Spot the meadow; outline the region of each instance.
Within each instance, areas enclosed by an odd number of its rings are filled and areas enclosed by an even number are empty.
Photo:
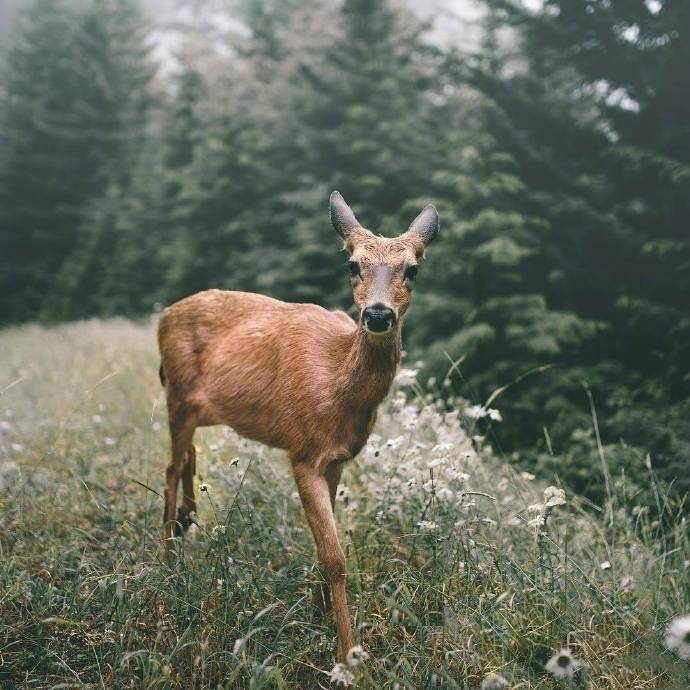
[[[56,327],[23,326],[0,331],[0,688],[329,688],[335,659],[335,625],[312,607],[311,592],[322,579],[288,464],[279,452],[244,441],[228,429],[204,429],[197,432],[199,501],[198,527],[185,538],[173,563],[163,560],[159,547],[164,469],[168,455],[166,416],[152,322],[92,321]],[[336,507],[349,570],[348,589],[358,640],[369,655],[352,682],[358,688],[539,688],[586,687],[596,689],[688,688],[690,665],[663,647],[669,621],[690,611],[690,550],[686,521],[649,470],[656,506],[638,505],[623,476],[609,476],[604,449],[592,464],[607,486],[608,504],[598,507],[560,490],[557,477],[534,478],[491,447],[491,424],[500,424],[500,414],[458,397],[445,404],[415,381],[416,363],[406,362],[366,448],[345,471]],[[557,678],[545,668],[551,657],[566,646],[583,666],[573,677]]]

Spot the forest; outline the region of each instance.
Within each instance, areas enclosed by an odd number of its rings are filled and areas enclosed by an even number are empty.
[[[690,4],[685,0],[478,0],[478,40],[437,30],[447,19],[420,15],[394,0],[247,0],[233,4],[231,28],[218,36],[180,41],[172,61],[155,51],[150,18],[135,0],[35,0],[20,11],[2,44],[0,88],[0,324],[53,323],[117,315],[146,319],[170,302],[208,287],[262,292],[279,298],[347,309],[351,304],[345,255],[328,222],[328,194],[339,189],[365,226],[384,235],[403,231],[425,202],[435,203],[441,218],[440,236],[419,271],[418,288],[405,328],[405,367],[418,370],[419,393],[442,397],[450,410],[461,398],[499,409],[502,420],[478,418],[478,430],[509,463],[603,504],[611,487],[601,481],[601,458],[607,458],[606,472],[632,497],[648,492],[651,466],[680,498],[690,489],[690,209]]]

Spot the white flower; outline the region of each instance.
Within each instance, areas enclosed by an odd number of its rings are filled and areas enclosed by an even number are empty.
[[[501,422],[502,420],[502,416],[499,410],[493,409],[494,408],[490,408],[487,410],[489,418],[494,421]]]
[[[669,624],[664,642],[667,649],[676,653],[680,659],[686,660],[690,660],[690,615],[684,615],[673,619]]]
[[[573,678],[584,666],[583,662],[574,657],[569,648],[563,648],[549,659],[544,668],[554,677],[558,679]]]
[[[544,491],[544,503],[546,507],[553,507],[566,504],[566,495],[563,489],[560,489],[554,486],[549,486]]]
[[[476,404],[469,407],[464,410],[464,414],[472,419],[476,420],[480,419],[484,417],[488,414],[487,410],[481,405]]]
[[[243,650],[246,645],[247,639],[245,638],[238,638],[235,642],[233,648],[233,655],[237,655]]]
[[[498,674],[494,673],[490,673],[484,677],[480,686],[481,690],[498,690],[509,687],[509,682],[502,676]]]
[[[438,523],[433,521],[423,520],[419,522],[418,521],[417,525],[421,530],[426,531],[430,531],[434,530],[438,528]]]
[[[201,483],[199,486],[199,491],[204,492],[208,492],[210,488],[209,484],[205,483]]]
[[[524,471],[523,470],[520,475],[522,479],[527,481],[531,481],[535,479],[535,475],[531,473]]]
[[[369,657],[368,653],[364,651],[360,645],[356,645],[349,650],[346,656],[346,662],[347,666],[353,668],[358,666],[366,661]]]
[[[336,663],[330,673],[330,681],[338,686],[347,687],[354,681],[354,675],[343,663]]]
[[[226,525],[217,525],[212,528],[211,533],[211,538],[215,540],[219,540],[221,536],[226,534]]]
[[[395,381],[398,385],[403,386],[411,386],[416,382],[416,378],[418,373],[418,369],[410,369],[402,368],[395,377]]]
[[[405,440],[405,436],[398,436],[398,437],[390,439],[386,441],[386,447],[394,450],[400,447]]]
[[[606,560],[600,564],[600,568],[603,570],[610,570],[612,566],[610,561]]]

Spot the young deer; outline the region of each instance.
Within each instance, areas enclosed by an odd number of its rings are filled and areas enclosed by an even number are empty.
[[[333,607],[342,659],[354,643],[346,601],[345,558],[339,543],[333,505],[344,462],[357,456],[371,432],[378,406],[389,390],[401,353],[401,321],[408,307],[419,260],[439,229],[438,213],[428,204],[405,233],[395,238],[383,238],[362,227],[338,191],[330,196],[330,219],[350,255],[349,270],[359,319],[357,323],[342,311],[329,311],[313,304],[290,304],[257,294],[210,289],[184,299],[163,310],[157,334],[162,361],[160,375],[165,387],[173,458],[166,471],[164,535],[168,547],[190,525],[195,506],[193,479],[196,459],[192,440],[196,427],[226,424],[245,437],[287,451],[301,499],[328,584],[314,597],[325,611]],[[182,478],[182,505],[176,509],[178,482]]]

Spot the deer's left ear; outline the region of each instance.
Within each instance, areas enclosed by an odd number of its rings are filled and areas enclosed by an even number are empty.
[[[333,191],[330,196],[330,219],[333,226],[337,233],[346,241],[353,230],[361,227],[354,214],[341,195],[338,191]]]
[[[435,207],[431,204],[427,204],[422,211],[412,222],[407,232],[409,234],[415,234],[420,236],[425,246],[432,242],[437,235],[440,227],[438,213]]]

